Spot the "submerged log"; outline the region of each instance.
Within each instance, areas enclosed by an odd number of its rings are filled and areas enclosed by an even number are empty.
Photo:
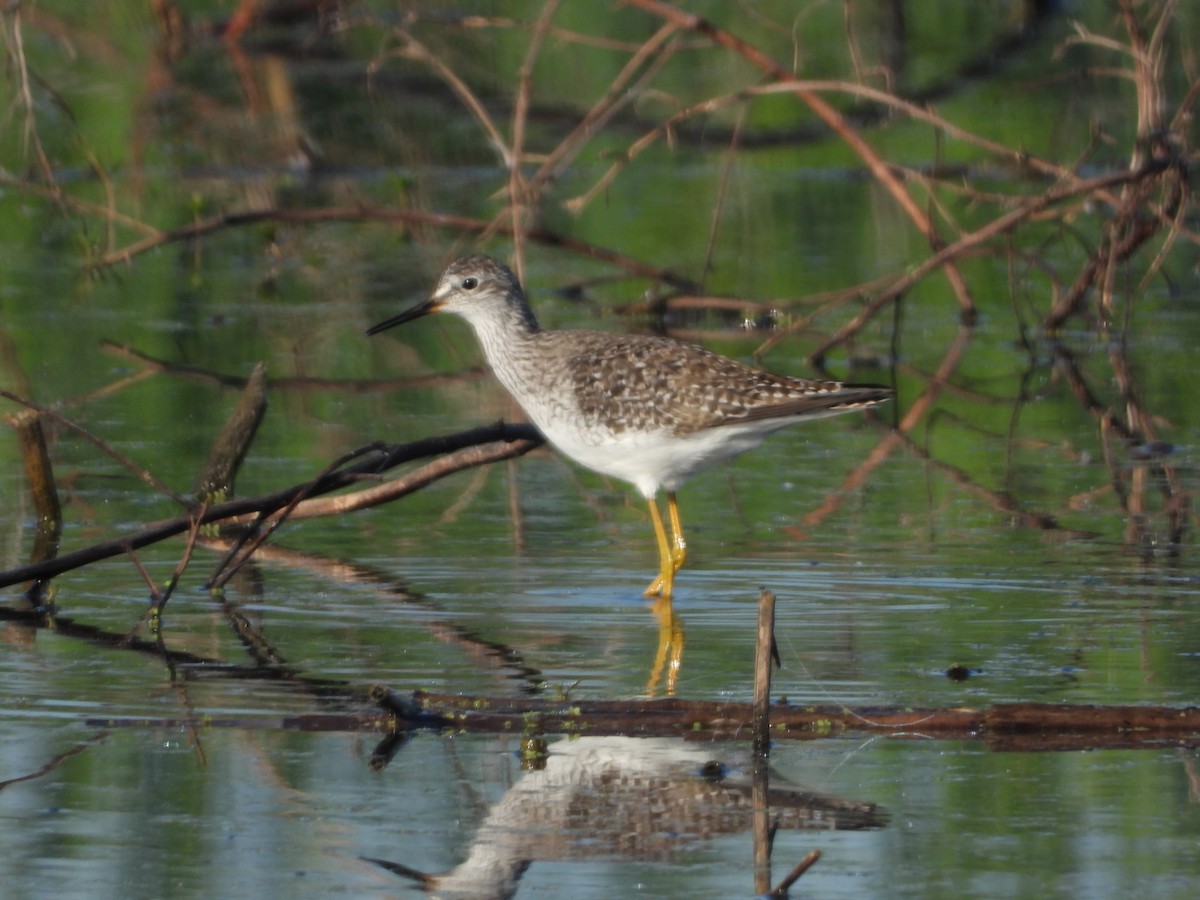
[[[671,736],[694,740],[752,740],[753,704],[672,699],[558,700],[523,697],[504,698],[400,692],[378,685],[369,694],[382,712],[324,713],[283,717],[124,718],[88,720],[106,727],[177,727],[197,724],[212,728],[251,728],[335,732],[373,732],[394,735],[417,729],[483,734],[658,737]],[[985,708],[916,708],[771,705],[771,739],[813,740],[873,735],[912,740],[983,741],[992,750],[1014,752],[1182,747],[1200,747],[1200,707],[1106,706],[1009,702]]]
[[[1115,748],[1172,745],[1200,746],[1200,707],[1108,706],[1032,703],[1011,703],[982,708],[917,708],[771,705],[770,732],[772,739],[806,740],[860,734],[889,735],[907,739],[984,740],[995,749],[1026,751]],[[750,739],[754,731],[754,704],[671,699],[657,700],[553,700],[429,694],[417,691],[409,704],[382,704],[400,720],[425,728],[434,720],[442,726],[470,732],[539,732],[577,734],[674,735],[699,738]]]

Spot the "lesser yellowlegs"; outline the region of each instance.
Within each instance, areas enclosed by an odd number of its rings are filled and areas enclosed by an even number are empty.
[[[755,369],[701,348],[667,338],[577,330],[547,331],[540,329],[517,278],[507,266],[488,256],[473,255],[456,260],[444,271],[431,298],[367,330],[368,336],[436,311],[456,313],[471,325],[493,372],[551,444],[568,457],[590,469],[634,484],[647,499],[659,554],[659,573],[644,593],[670,600],[675,575],[685,561],[686,547],[674,492],[692,474],[756,447],[766,436],[795,423],[873,406],[892,397],[891,388],[780,376]],[[656,499],[659,489],[666,490],[671,533],[668,537]]]

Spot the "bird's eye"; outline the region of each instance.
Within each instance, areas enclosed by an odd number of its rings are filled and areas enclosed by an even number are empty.
[[[478,286],[479,282],[478,277],[470,276],[463,279],[461,285],[464,290],[473,290]]]

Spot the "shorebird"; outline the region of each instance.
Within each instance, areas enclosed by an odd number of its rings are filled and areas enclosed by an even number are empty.
[[[546,331],[540,328],[515,273],[495,258],[473,254],[456,260],[443,271],[431,298],[367,330],[369,336],[440,310],[459,315],[471,325],[492,371],[548,441],[565,456],[594,471],[632,483],[647,499],[659,554],[659,572],[643,593],[670,601],[675,577],[687,555],[675,491],[693,474],[758,446],[766,436],[796,423],[871,407],[894,396],[887,386],[804,379],[766,373],[696,346],[664,337],[579,330]],[[668,534],[656,499],[665,490],[670,530]]]

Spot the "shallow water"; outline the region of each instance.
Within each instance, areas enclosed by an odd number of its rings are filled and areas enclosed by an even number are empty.
[[[144,626],[127,646],[151,593],[140,570],[123,556],[55,578],[57,627],[30,624],[18,587],[5,589],[0,649],[0,828],[11,837],[0,867],[5,896],[392,896],[416,891],[397,866],[446,878],[485,858],[472,883],[483,895],[732,897],[756,892],[751,815],[686,814],[670,797],[746,789],[747,743],[548,737],[553,755],[543,770],[523,770],[519,736],[421,732],[383,750],[368,687],[505,697],[627,698],[665,695],[668,681],[654,673],[660,625],[641,592],[657,568],[648,515],[634,491],[578,469],[545,451],[450,477],[385,508],[285,525],[218,599],[202,588],[221,551],[205,533],[161,620],[175,678]],[[1081,265],[1076,246],[1024,234],[1027,269],[1000,255],[963,262],[981,314],[965,338],[943,285],[924,282],[828,361],[835,375],[896,384],[900,395],[877,416],[848,416],[791,429],[736,462],[696,477],[679,494],[690,551],[673,606],[686,640],[674,692],[681,698],[745,703],[751,696],[758,594],[777,594],[775,698],[794,704],[947,708],[1023,701],[1192,706],[1200,692],[1200,584],[1192,508],[1200,433],[1192,380],[1200,338],[1192,248],[1180,241],[1160,278],[1122,281],[1131,326],[1118,342],[1079,321],[1056,342],[1035,328],[1058,285]],[[240,497],[303,482],[355,447],[446,434],[519,415],[485,373],[467,329],[437,317],[367,340],[362,331],[424,295],[446,257],[471,245],[464,235],[375,223],[261,224],[172,245],[88,276],[84,259],[108,248],[105,224],[10,185],[0,197],[0,387],[54,407],[185,494],[255,363],[268,363],[270,407],[236,483]],[[248,59],[209,41],[168,60],[142,4],[119,5],[130,21],[26,20],[29,53],[77,114],[121,210],[165,229],[220,209],[378,206],[491,217],[505,178],[473,121],[427,71],[373,56],[388,29],[378,22],[323,37],[282,29],[280,56],[251,41]],[[1191,746],[1045,753],[1001,751],[983,741],[938,741],[915,730],[891,737],[776,740],[771,756],[773,797],[813,792],[879,816],[820,828],[780,827],[774,842],[770,885],[815,848],[823,855],[794,890],[826,897],[1191,896],[1200,880],[1200,780]],[[838,145],[802,139],[746,148],[727,172],[726,119],[644,158],[577,219],[558,203],[591,185],[656,115],[652,95],[570,165],[543,212],[546,226],[695,278],[714,236],[708,291],[763,303],[785,327],[819,307],[810,297],[914,266],[929,252]],[[1083,80],[1062,93],[1028,88],[1062,76],[1052,50],[1070,27],[1057,21],[995,73],[954,87],[942,110],[995,137],[1068,159],[1100,120],[1120,139],[1126,100]],[[64,508],[63,550],[81,548],[176,514],[178,508],[65,426],[46,424]],[[654,323],[618,312],[653,287],[609,264],[533,243],[526,282],[547,326],[646,330]],[[35,524],[16,439],[0,438],[0,569],[28,560]],[[457,65],[499,109],[528,34],[470,32]],[[911,78],[950,74],[981,21],[931,23],[913,6]],[[773,332],[730,327],[746,317],[671,313],[666,326],[747,361]],[[833,306],[763,356],[769,369],[806,375],[805,356],[858,308]],[[1116,438],[1071,388],[1073,371],[1119,423],[1136,407],[1166,444],[1160,457]],[[39,122],[64,182],[100,202],[68,123],[43,112]],[[574,115],[565,77],[540,80],[533,141],[548,144]],[[874,458],[960,340],[965,349],[946,386],[906,441]],[[871,133],[894,156],[931,162],[933,140],[900,126]],[[297,122],[323,145],[323,164],[304,172],[277,142]],[[176,540],[137,551],[138,562],[162,586],[185,551]],[[570,43],[552,48],[546,65],[606,82],[612,67],[575,65]],[[808,125],[789,105],[754,106],[776,130]],[[691,63],[667,76],[680,92],[718,70]],[[422,20],[424,39],[457,45],[452,19]],[[746,33],[787,57],[786,33],[748,24]],[[851,70],[820,41],[809,45],[830,78]],[[291,110],[256,107],[272,86],[293,91]],[[1102,219],[1084,207],[1070,223],[1088,243]],[[565,3],[564,27],[599,27],[582,8]],[[627,40],[645,40],[637,23],[599,18]],[[719,790],[701,777],[707,759],[725,764]],[[721,227],[712,232],[712,206],[727,175]],[[5,171],[19,170],[20,148],[3,144]],[[1010,175],[966,173],[1006,191]],[[64,55],[54,34],[75,36],[79,55]],[[1172,502],[1184,505],[1181,539],[1172,533]],[[982,214],[967,202],[952,210],[965,221]],[[482,247],[503,257],[512,246],[497,238]],[[120,223],[118,246],[144,233]],[[612,787],[642,777],[641,794]],[[170,366],[151,373],[139,352]]]

